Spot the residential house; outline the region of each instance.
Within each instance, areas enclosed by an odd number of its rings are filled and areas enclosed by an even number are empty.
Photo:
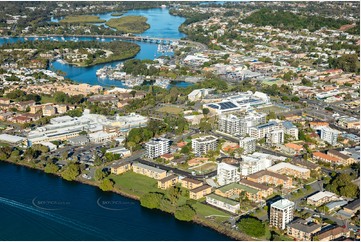
[[[314,236],[314,240],[323,241],[330,241],[335,240],[341,237],[348,237],[350,236],[350,232],[349,229],[337,225],[335,226],[329,227],[316,233]]]
[[[354,158],[353,158],[340,152],[336,150],[329,150],[327,153],[327,155],[337,158],[341,164],[345,165],[349,165],[357,162],[356,161]]]

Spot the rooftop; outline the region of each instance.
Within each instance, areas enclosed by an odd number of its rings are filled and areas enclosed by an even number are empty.
[[[287,226],[306,233],[311,233],[315,231],[316,230],[320,229],[322,227],[320,224],[312,223],[307,223],[307,221],[303,219],[298,219],[294,221],[293,221],[287,225]]]
[[[145,169],[150,170],[156,173],[162,173],[167,171],[161,169],[150,166],[140,163],[137,162],[133,164],[133,168],[135,166]]]
[[[321,191],[307,198],[308,200],[317,201],[318,201],[326,197],[335,197],[333,196],[337,197],[337,195],[331,192],[325,191]]]
[[[284,209],[290,207],[290,206],[294,206],[294,202],[291,201],[286,199],[280,199],[282,200],[278,200],[278,201],[271,204],[271,207],[274,207],[280,209]]]
[[[13,135],[5,134],[0,134],[0,141],[1,141],[9,143],[16,143],[21,142],[25,140],[25,138],[23,137]]]
[[[209,188],[211,188],[211,186],[207,185],[203,185],[201,186],[196,188],[190,191],[191,192],[196,193],[200,192]]]
[[[283,162],[279,163],[275,165],[268,168],[266,169],[274,172],[278,172],[276,171],[286,168],[298,171],[299,172],[309,172],[310,170],[308,169],[293,165],[289,163],[288,163]]]
[[[211,199],[217,200],[223,202],[227,204],[229,204],[233,206],[239,205],[239,202],[238,202],[234,200],[229,199],[221,196],[219,196],[215,194],[211,194],[205,197],[213,198]]]
[[[235,189],[237,189],[248,192],[249,193],[255,194],[259,191],[258,190],[247,185],[236,183],[231,183],[217,189],[221,191],[221,192],[226,193],[228,191]]]

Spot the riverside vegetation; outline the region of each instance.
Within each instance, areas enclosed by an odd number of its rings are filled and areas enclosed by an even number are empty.
[[[42,41],[29,41],[25,42],[21,42],[10,44],[5,44],[0,47],[0,51],[3,49],[36,49],[36,54],[30,58],[35,59],[43,60],[39,54],[51,52],[55,55],[54,50],[66,61],[70,64],[74,64],[79,66],[86,67],[109,62],[128,59],[134,57],[140,50],[140,46],[134,43],[119,41],[106,42],[92,41],[66,42]]]
[[[140,16],[124,16],[126,17],[117,18],[113,18],[107,21],[106,24],[108,26],[116,29],[119,31],[126,33],[134,33],[138,34],[143,32],[150,28],[150,25],[146,23],[147,19],[146,17]]]
[[[103,23],[107,21],[101,19],[97,16],[87,15],[78,15],[76,16],[67,16],[63,19],[58,22],[63,23]]]

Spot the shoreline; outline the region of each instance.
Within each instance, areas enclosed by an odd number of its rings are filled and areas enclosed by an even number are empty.
[[[214,224],[210,221],[205,220],[196,216],[191,222],[209,228],[234,240],[241,241],[247,241],[251,238],[244,234],[223,226],[219,224]],[[39,167],[24,163],[18,163],[6,160],[1,160],[0,162],[3,162],[28,168],[41,171],[45,173],[45,174],[49,174],[54,175],[66,181],[60,174],[56,173],[48,173],[44,172],[44,168]],[[137,196],[113,188],[112,190],[103,192],[112,192],[124,197],[135,200],[139,201],[141,199]],[[88,185],[99,188],[101,190],[98,185],[94,181],[84,180],[78,177],[75,180],[67,182],[78,182],[85,185]],[[160,209],[155,209],[170,214],[174,214]]]

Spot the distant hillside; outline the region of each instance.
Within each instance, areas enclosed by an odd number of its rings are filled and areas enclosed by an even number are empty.
[[[266,9],[262,9],[253,13],[249,16],[242,20],[243,23],[251,23],[257,26],[264,26],[268,25],[279,28],[288,30],[292,30],[309,29],[310,31],[314,31],[319,29],[323,27],[334,29],[339,29],[340,27],[350,23],[346,20],[326,18],[318,16],[310,16],[298,15],[291,12],[281,11],[273,11]]]

